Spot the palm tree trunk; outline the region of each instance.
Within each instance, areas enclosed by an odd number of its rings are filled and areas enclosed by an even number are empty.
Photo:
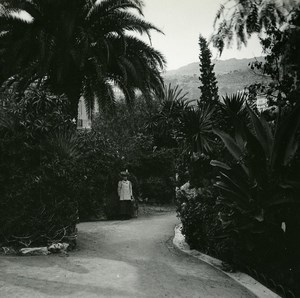
[[[69,114],[71,118],[76,120],[77,122],[78,116],[78,108],[80,97],[81,96],[80,91],[74,89],[77,89],[75,88],[73,89],[67,90],[65,90],[65,93],[70,103],[69,110]]]
[[[81,82],[82,82],[80,74],[74,68],[72,73],[71,71],[70,71],[67,77],[68,77],[67,81],[65,81],[61,89],[68,99],[70,104],[69,113],[70,116],[77,121],[78,117],[78,108],[79,102],[81,95]]]

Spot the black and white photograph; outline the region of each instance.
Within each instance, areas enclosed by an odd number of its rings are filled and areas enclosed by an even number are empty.
[[[0,0],[0,298],[284,298],[300,298],[300,0]]]

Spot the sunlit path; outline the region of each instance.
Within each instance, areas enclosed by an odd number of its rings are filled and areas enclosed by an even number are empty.
[[[46,257],[1,257],[0,268],[0,297],[140,297],[216,297],[229,298],[254,297],[226,276],[207,265],[175,250],[172,245],[173,230],[177,220],[174,213],[170,214],[138,219],[127,221],[100,222],[84,223],[79,225],[79,250],[71,253],[69,257],[50,256]]]

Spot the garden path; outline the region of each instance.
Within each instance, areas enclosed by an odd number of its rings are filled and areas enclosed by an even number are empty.
[[[208,298],[212,297],[225,298],[255,297],[228,277],[205,263],[184,254],[174,249],[172,242],[174,227],[178,220],[173,212],[152,216],[146,216],[136,219],[124,221],[91,222],[79,224],[79,232],[78,249],[70,254],[69,257],[53,255],[42,257],[8,257],[0,256],[0,298],[20,297],[24,298],[47,297],[80,297],[85,298],[96,297],[187,297]]]

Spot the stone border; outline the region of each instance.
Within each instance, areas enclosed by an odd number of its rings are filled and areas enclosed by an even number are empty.
[[[204,254],[196,250],[191,250],[189,246],[185,241],[185,237],[181,232],[182,225],[180,224],[175,227],[175,235],[173,239],[173,243],[176,248],[181,251],[202,261],[221,271],[228,276],[244,287],[248,289],[253,294],[260,298],[280,298],[280,296],[270,290],[254,279],[248,275],[244,273],[240,272],[236,272],[232,273],[222,270],[222,261],[220,260]]]

